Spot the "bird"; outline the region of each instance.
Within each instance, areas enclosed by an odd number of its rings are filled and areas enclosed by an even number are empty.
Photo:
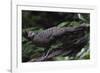
[[[47,29],[43,31],[36,33],[32,31],[29,31],[28,33],[28,37],[31,38],[32,38],[33,43],[34,43],[39,46],[44,47],[51,45],[51,43],[49,42],[51,42],[59,37],[60,37],[67,33],[67,34],[73,32],[74,30],[75,29],[68,27],[69,28],[62,27],[64,28],[57,27],[54,27]]]
[[[49,28],[45,30],[38,32],[35,33],[34,31],[29,31],[28,34],[28,38],[32,38],[31,39],[33,42],[34,43],[39,46],[42,46],[43,47],[51,45],[53,43],[49,43],[56,39],[60,37],[64,37],[62,36],[67,35],[74,33],[77,33],[83,31],[88,31],[89,30],[89,26],[87,25],[88,26],[84,25],[82,25],[78,27],[57,27],[57,26]]]
[[[43,58],[39,60],[43,60],[49,55],[50,51],[51,51],[53,50],[49,50],[50,46],[51,46],[57,42],[55,41],[59,41],[58,40],[62,42],[60,43],[63,43],[62,47],[65,48],[61,50],[64,52],[66,51],[66,47],[67,49],[67,55],[72,55],[70,56],[74,55],[79,52],[82,48],[82,46],[83,48],[85,44],[86,46],[87,41],[88,41],[86,36],[84,39],[85,33],[85,32],[89,32],[89,25],[85,24],[82,24],[82,25],[75,27],[59,27],[55,26],[44,30],[39,32],[29,31],[28,34],[28,38],[30,38],[33,44],[35,44],[37,46],[46,48],[46,52]]]

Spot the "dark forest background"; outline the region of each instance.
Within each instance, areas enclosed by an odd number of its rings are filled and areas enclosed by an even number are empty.
[[[52,27],[56,26],[61,27],[70,27],[81,26],[79,25],[84,23],[86,24],[90,24],[90,14],[88,13],[73,13],[69,12],[71,13],[65,12],[55,12],[39,11],[32,11],[22,10],[22,62],[27,62],[31,60],[31,59],[35,59],[39,57],[40,57],[41,53],[42,52],[46,52],[44,51],[45,49],[46,48],[35,46],[37,45],[32,44],[32,41],[28,40],[25,36],[25,32],[28,31],[26,32],[30,31],[39,32],[49,28]],[[63,57],[62,55],[57,56],[52,58],[52,61],[70,60],[77,60],[90,59],[89,41],[88,40],[88,44],[84,46],[80,52],[78,53],[77,54],[77,55],[73,57],[67,56]],[[51,48],[58,47],[58,44],[51,46]]]

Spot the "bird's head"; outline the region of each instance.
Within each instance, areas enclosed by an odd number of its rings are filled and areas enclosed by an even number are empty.
[[[30,32],[29,30],[28,35],[29,38],[33,38],[35,36],[35,32],[31,31]]]

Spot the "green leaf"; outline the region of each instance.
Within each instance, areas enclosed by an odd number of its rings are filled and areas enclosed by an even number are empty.
[[[59,24],[58,27],[63,27],[67,25],[68,25],[69,22],[63,22]]]

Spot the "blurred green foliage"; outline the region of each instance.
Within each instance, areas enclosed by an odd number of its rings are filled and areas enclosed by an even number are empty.
[[[33,42],[29,40],[23,35],[25,32],[26,31],[31,31],[29,30],[36,32],[38,32],[54,26],[62,27],[66,27],[71,26],[71,27],[78,26],[83,23],[88,23],[89,25],[90,21],[90,14],[88,13],[75,13],[59,12],[53,12],[37,11],[31,11],[23,10],[22,13],[22,61],[24,62],[28,62],[30,59],[34,59],[40,56],[42,55],[40,54],[44,54],[43,53],[45,49],[46,48],[39,47],[31,43]],[[70,56],[63,57],[61,56],[53,57],[53,60],[57,61],[62,60],[75,60],[90,59],[90,53],[89,46],[88,44],[82,49],[83,50],[79,52],[81,53],[78,53],[76,57],[68,57]],[[59,46],[61,44],[54,44],[56,45],[52,45],[51,48],[55,48]]]

